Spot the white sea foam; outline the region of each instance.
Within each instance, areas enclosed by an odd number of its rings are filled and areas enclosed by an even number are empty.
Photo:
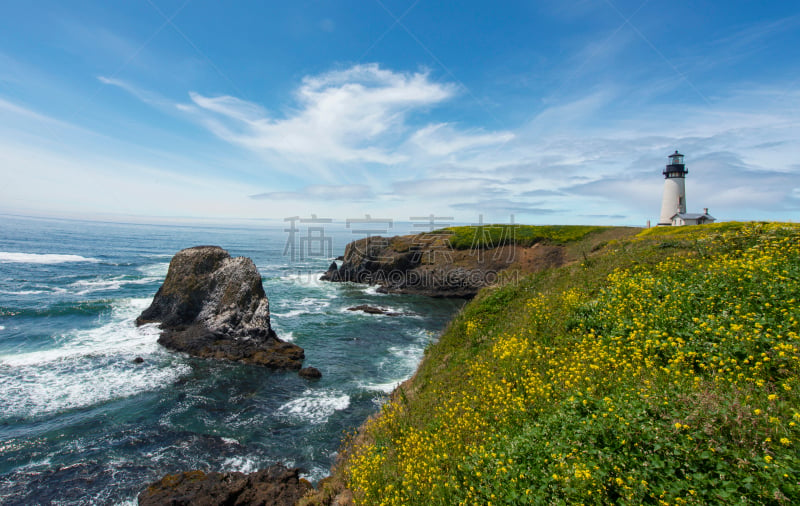
[[[408,379],[417,367],[423,356],[425,348],[430,341],[432,337],[430,333],[424,329],[420,329],[412,334],[415,338],[414,342],[401,346],[393,346],[388,349],[389,353],[396,359],[391,361],[391,369],[399,372],[404,375],[400,381]],[[384,367],[388,362],[383,360],[380,366]]]
[[[251,473],[257,471],[261,466],[259,461],[253,458],[236,456],[238,457],[234,457],[226,458],[223,462],[221,468],[222,472],[228,472],[233,471],[245,473]]]
[[[324,308],[330,306],[330,302],[322,299],[310,297],[305,297],[298,302],[294,303],[306,307],[320,308]]]
[[[271,314],[278,317],[289,318],[293,318],[305,314],[315,314],[323,312],[323,310],[331,305],[331,302],[328,300],[310,297],[306,297],[298,301],[285,301],[279,304],[279,308],[294,308],[284,312],[277,312],[273,310]]]
[[[160,278],[165,278],[168,271],[169,266],[169,262],[164,262],[155,264],[142,266],[136,269],[140,272],[149,277]]]
[[[0,325],[0,331],[6,330],[5,329],[5,327],[4,326]]]
[[[370,391],[377,391],[387,393],[391,393],[397,386],[410,377],[410,375],[399,380],[382,383],[364,384],[363,388]]]
[[[114,306],[108,323],[96,328],[69,332],[56,338],[57,347],[46,350],[0,356],[0,417],[17,416],[32,416],[86,406],[133,395],[169,384],[190,371],[187,365],[164,364],[169,356],[156,343],[158,330],[154,324],[135,328],[134,319],[149,303],[149,299],[127,299]],[[132,359],[138,356],[146,357],[144,364],[133,364]]]
[[[317,424],[325,423],[334,412],[345,409],[350,405],[350,396],[339,391],[331,390],[305,390],[301,397],[288,402],[280,407],[277,411],[291,418],[296,418],[310,423]]]
[[[330,475],[330,469],[317,466],[313,466],[309,472],[305,473],[301,473],[300,476],[310,481],[315,483]]]
[[[44,293],[46,292],[43,290],[28,290],[12,291],[0,290],[0,293],[10,295],[32,295]]]
[[[297,309],[295,310],[291,310],[284,313],[271,312],[271,316],[275,316],[283,318],[293,318],[305,314],[313,313],[313,311],[309,311],[304,309]]]
[[[0,252],[0,263],[21,263],[44,264],[57,264],[71,262],[90,262],[95,263],[101,260],[70,254],[44,254],[30,253],[8,252]]]
[[[389,355],[394,358],[384,358],[378,364],[379,369],[392,380],[370,383],[360,383],[360,387],[369,391],[391,393],[398,385],[412,376],[424,354],[425,347],[431,338],[431,334],[424,329],[420,329],[412,334],[415,342],[400,346],[393,346],[388,349]]]
[[[78,289],[75,293],[79,295],[84,295],[90,293],[101,291],[106,291],[117,290],[126,285],[135,285],[148,284],[156,281],[160,278],[153,277],[133,279],[122,276],[116,276],[109,278],[96,278],[88,280],[80,280],[73,282],[68,286]]]
[[[384,296],[388,294],[382,293],[377,291],[380,286],[381,285],[369,285],[363,289],[363,293],[369,295]]]

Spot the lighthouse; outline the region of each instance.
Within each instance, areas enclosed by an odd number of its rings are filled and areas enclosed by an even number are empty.
[[[658,226],[673,225],[672,217],[678,214],[686,213],[685,177],[688,172],[684,164],[684,156],[676,150],[674,154],[669,155],[669,162],[663,171],[665,178],[660,216]]]

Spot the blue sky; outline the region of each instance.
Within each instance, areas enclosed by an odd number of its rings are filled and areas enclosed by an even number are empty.
[[[800,212],[800,10],[798,2],[610,0],[495,2],[447,2],[396,0],[268,2],[181,0],[34,2],[6,2],[0,26],[0,213],[149,221],[172,219],[275,219],[312,215],[340,220],[368,215],[401,219],[432,214],[462,222],[515,220],[522,223],[584,223],[641,225],[658,217],[666,156],[677,149],[686,155],[688,211],[708,208],[716,218],[796,220]]]

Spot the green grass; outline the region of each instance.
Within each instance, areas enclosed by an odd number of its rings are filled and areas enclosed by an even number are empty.
[[[709,503],[794,504],[800,502],[800,238],[800,225],[722,223],[709,226],[655,228],[630,239],[612,241],[579,263],[539,273],[483,290],[453,321],[438,343],[430,347],[414,379],[385,405],[380,415],[365,425],[339,470],[359,504],[705,504]],[[564,236],[550,229],[548,241],[592,233],[567,228]]]
[[[746,229],[751,229],[754,227],[767,225],[767,222],[721,222],[712,224],[689,226],[671,226],[653,227],[645,230],[639,233],[639,237],[701,237],[708,238],[720,233],[740,232]],[[790,228],[793,224],[787,224]]]
[[[433,234],[450,234],[449,241],[453,248],[457,250],[476,249],[484,249],[508,245],[516,245],[528,247],[540,242],[545,241],[557,244],[565,244],[578,241],[590,234],[609,229],[611,227],[568,225],[539,226],[525,225],[496,224],[492,225],[450,227],[434,231]]]

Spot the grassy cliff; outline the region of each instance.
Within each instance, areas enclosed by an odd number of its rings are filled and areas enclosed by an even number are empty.
[[[332,482],[324,485],[332,490],[337,479],[348,487],[356,504],[538,504],[565,503],[692,504],[728,502],[790,504],[800,499],[800,225],[724,223],[709,226],[651,229],[629,239],[611,241],[572,264],[520,278],[516,276],[505,285],[484,289],[454,320],[437,344],[431,346],[415,376],[395,392],[380,414],[368,422],[350,444]]]

